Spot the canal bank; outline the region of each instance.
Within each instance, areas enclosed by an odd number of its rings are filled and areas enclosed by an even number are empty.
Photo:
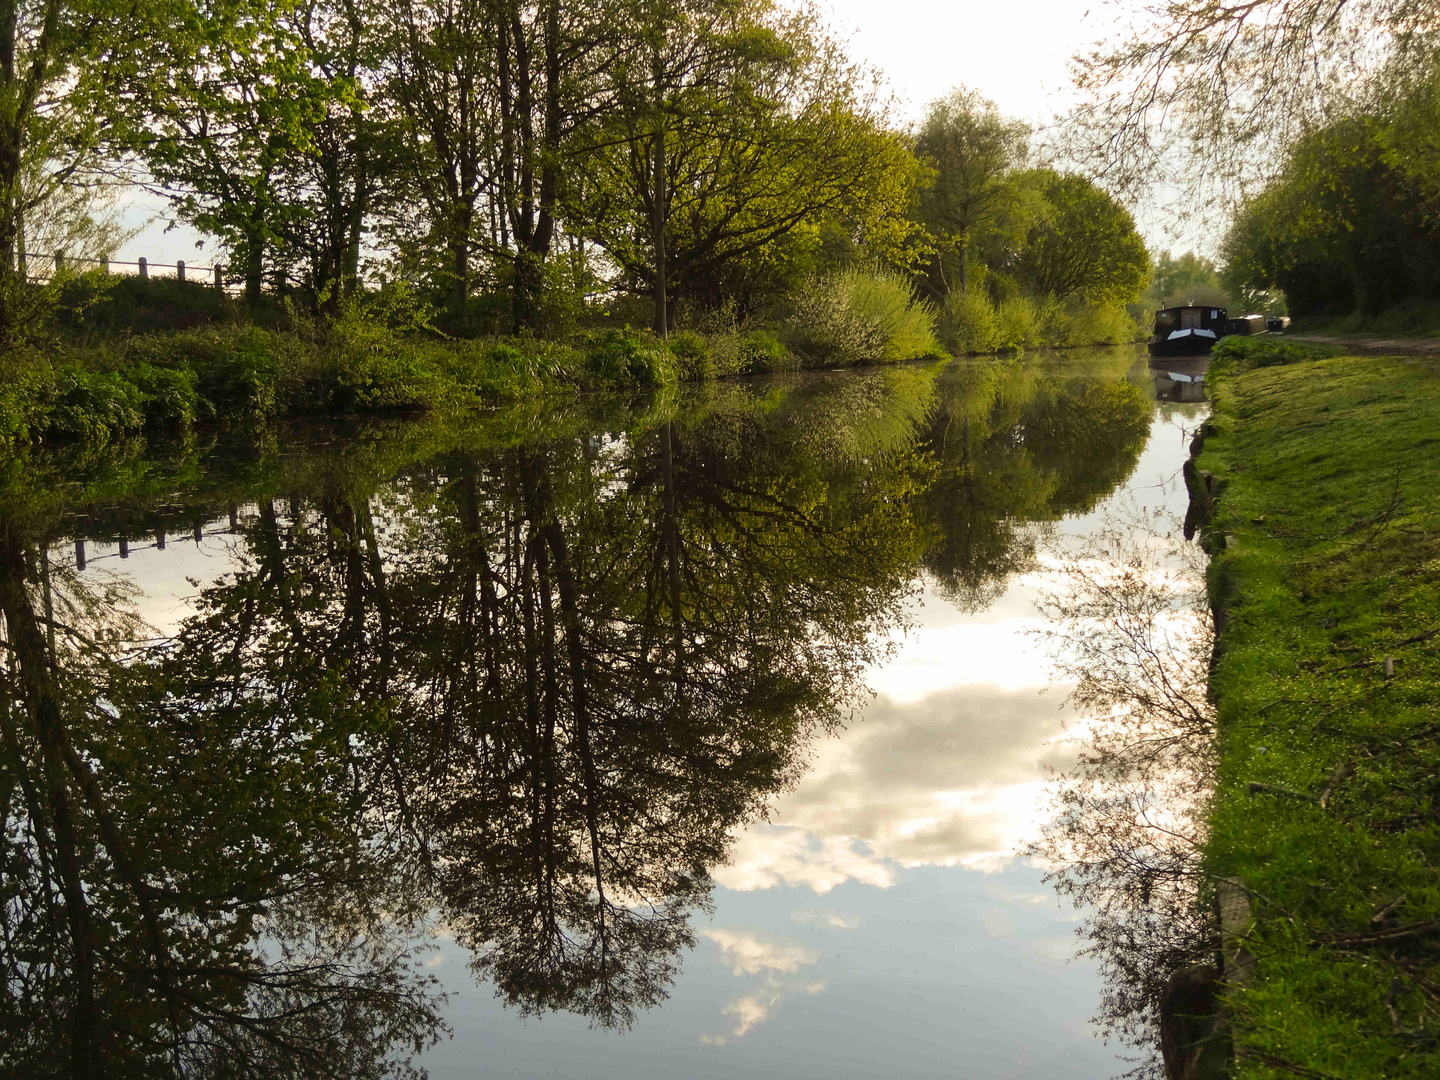
[[[1440,486],[1435,450],[1440,437],[1440,368],[1431,360],[1394,357],[1303,358],[1293,355],[1220,361],[1212,373],[1213,413],[1190,473],[1192,494],[1212,557],[1208,579],[1218,635],[1209,688],[1217,709],[1218,781],[1203,859],[1209,882],[1239,879],[1248,895],[1253,919],[1242,943],[1255,963],[1246,986],[1233,979],[1226,993],[1240,1077],[1434,1077],[1440,1056],[1440,759]]]

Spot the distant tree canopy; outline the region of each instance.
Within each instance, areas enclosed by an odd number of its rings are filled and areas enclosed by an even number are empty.
[[[1440,299],[1440,179],[1435,150],[1439,133],[1440,73],[1433,72],[1397,97],[1379,103],[1360,115],[1336,121],[1300,139],[1287,155],[1278,177],[1242,206],[1226,239],[1227,279],[1253,288],[1283,288],[1295,314],[1374,313],[1405,301]]]
[[[1149,277],[1149,256],[1130,213],[1103,189],[1081,175],[1026,167],[1030,129],[1024,123],[1003,118],[995,104],[962,87],[931,105],[916,134],[915,151],[934,176],[919,194],[917,213],[931,244],[923,280],[926,291],[942,303],[952,291],[967,292],[972,272],[999,298],[1015,292],[1067,301],[1128,303],[1138,298]]]

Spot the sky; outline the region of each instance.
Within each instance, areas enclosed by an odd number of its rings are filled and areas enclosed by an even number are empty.
[[[1004,113],[1040,124],[1068,105],[1068,58],[1102,33],[1104,26],[1087,0],[833,0],[820,9],[830,15],[833,28],[849,41],[851,55],[884,71],[908,119],[918,118],[926,104],[962,84],[992,99]]]

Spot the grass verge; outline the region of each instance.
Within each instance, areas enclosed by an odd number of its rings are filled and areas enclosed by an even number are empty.
[[[1258,961],[1250,988],[1230,992],[1241,1077],[1433,1077],[1440,1073],[1440,687],[1440,371],[1433,362],[1381,357],[1275,357],[1252,367],[1244,356],[1219,358],[1213,374],[1214,414],[1198,465],[1221,484],[1212,537],[1229,536],[1212,561],[1210,589],[1225,615],[1210,684],[1218,712],[1220,771],[1205,859],[1207,872],[1244,880],[1257,918],[1247,946]]]

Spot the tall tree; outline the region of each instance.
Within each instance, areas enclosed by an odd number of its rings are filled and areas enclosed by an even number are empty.
[[[972,246],[1017,217],[1024,194],[1016,179],[1028,156],[1030,129],[1024,122],[1005,120],[994,103],[963,87],[931,104],[916,136],[915,150],[934,171],[933,181],[920,194],[920,215],[939,247],[932,264],[932,290],[940,300],[951,290],[945,267],[947,254],[956,258],[960,292],[968,291],[968,267]]]
[[[573,230],[582,230],[617,264],[627,289],[656,297],[656,330],[674,326],[677,301],[700,298],[720,268],[757,255],[789,235],[827,220],[903,216],[914,180],[914,160],[883,127],[883,112],[868,92],[865,73],[850,65],[810,13],[782,13],[766,0],[739,3],[699,0],[640,12],[661,25],[638,23],[632,37],[642,44],[614,69],[618,106],[587,159],[593,182],[569,211]]]
[[[112,103],[118,86],[137,76],[137,57],[162,25],[155,12],[108,0],[3,0],[0,4],[0,347],[7,346],[30,330],[41,313],[25,280],[24,213],[54,197],[78,173],[96,162],[96,155],[116,120]]]
[[[1083,176],[1039,169],[1032,177],[1044,199],[1046,209],[1042,218],[1031,228],[1018,261],[1017,277],[1036,294],[1051,294],[1058,298],[1127,303],[1137,299],[1149,280],[1150,258],[1130,213],[1109,194]]]

